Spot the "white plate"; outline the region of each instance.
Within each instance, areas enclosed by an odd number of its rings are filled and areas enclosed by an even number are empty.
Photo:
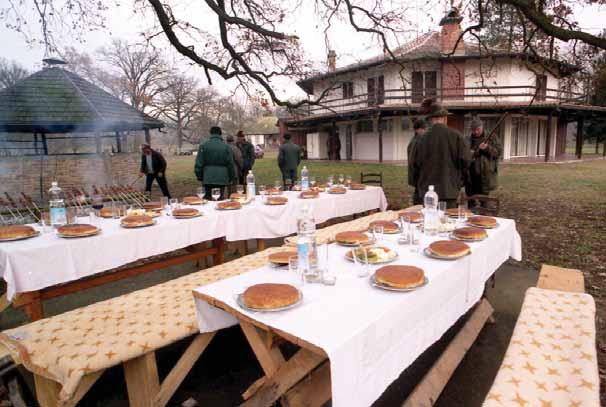
[[[428,247],[426,247],[423,251],[423,253],[427,256],[431,258],[442,260],[448,260],[452,261],[453,260],[457,260],[461,258],[471,254],[471,251],[463,255],[456,257],[446,257],[437,255],[430,251]]]
[[[461,238],[457,236],[452,232],[449,234],[449,238],[454,239],[452,240],[457,240],[465,242],[479,242],[485,240],[487,237],[476,239],[467,239]]]
[[[373,287],[376,287],[385,290],[389,291],[404,292],[409,292],[414,291],[422,287],[423,287],[429,283],[429,281],[425,275],[424,277],[424,281],[419,285],[415,287],[407,288],[398,288],[385,285],[376,281],[375,274],[370,275],[370,282]]]
[[[395,253],[395,256],[393,258],[379,261],[372,262],[368,262],[369,265],[373,265],[384,264],[392,262],[399,258],[398,253],[393,250],[390,250]],[[353,252],[351,258],[347,256],[348,251],[346,254],[344,255],[345,259],[351,262],[354,262],[353,256],[355,255]]]
[[[66,235],[62,234],[58,232],[55,234],[59,237],[64,238],[81,238],[93,236],[98,234],[102,231],[101,230],[100,228],[97,228],[96,231],[89,233],[76,236]]]
[[[243,309],[248,311],[255,312],[279,312],[287,310],[294,308],[298,306],[302,303],[303,299],[303,294],[301,290],[297,289],[299,296],[299,300],[294,303],[284,307],[265,309],[261,309],[251,308],[245,305],[242,297],[243,293],[237,294],[236,299],[237,304]]]
[[[155,219],[153,219],[153,223],[144,225],[130,226],[125,225],[121,223],[120,224],[121,227],[128,229],[132,229],[148,227],[154,226],[157,223]]]

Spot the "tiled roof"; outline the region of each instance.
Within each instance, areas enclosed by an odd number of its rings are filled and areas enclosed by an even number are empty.
[[[163,123],[139,111],[72,72],[56,67],[48,67],[26,78],[12,86],[0,91],[0,132],[40,132],[53,133],[76,132],[138,130],[163,127]]]

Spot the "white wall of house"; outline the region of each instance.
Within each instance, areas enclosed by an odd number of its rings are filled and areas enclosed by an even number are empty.
[[[306,139],[307,141],[307,153],[309,159],[321,159],[320,154],[319,147],[320,143],[319,138],[320,140],[320,135],[317,131],[313,133],[307,133]]]

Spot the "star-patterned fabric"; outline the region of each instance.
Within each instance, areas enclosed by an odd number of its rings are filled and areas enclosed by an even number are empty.
[[[103,370],[173,343],[198,332],[192,289],[262,267],[268,262],[267,255],[284,249],[275,247],[148,288],[74,310],[0,333],[0,344],[7,348],[14,360],[21,363],[32,372],[58,382],[61,386],[60,399],[64,402],[70,400],[84,375]],[[366,229],[372,220],[396,218],[395,212],[371,215],[338,225],[343,230]]]
[[[504,359],[496,378],[483,406],[488,407],[599,407],[599,379],[595,341],[595,302],[589,294],[556,291],[532,287],[527,290],[521,312]]]

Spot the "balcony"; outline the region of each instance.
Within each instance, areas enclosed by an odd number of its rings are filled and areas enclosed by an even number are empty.
[[[492,87],[474,87],[443,89],[425,89],[425,95],[410,90],[396,89],[386,89],[373,94],[359,94],[349,98],[342,98],[324,99],[320,105],[307,106],[294,112],[295,118],[302,118],[319,115],[336,115],[375,108],[389,108],[418,109],[423,97],[434,97],[441,101],[445,106],[495,108],[511,105],[557,105],[561,104],[578,105],[589,105],[588,96],[582,93],[546,88],[538,88],[534,86],[496,86]]]

